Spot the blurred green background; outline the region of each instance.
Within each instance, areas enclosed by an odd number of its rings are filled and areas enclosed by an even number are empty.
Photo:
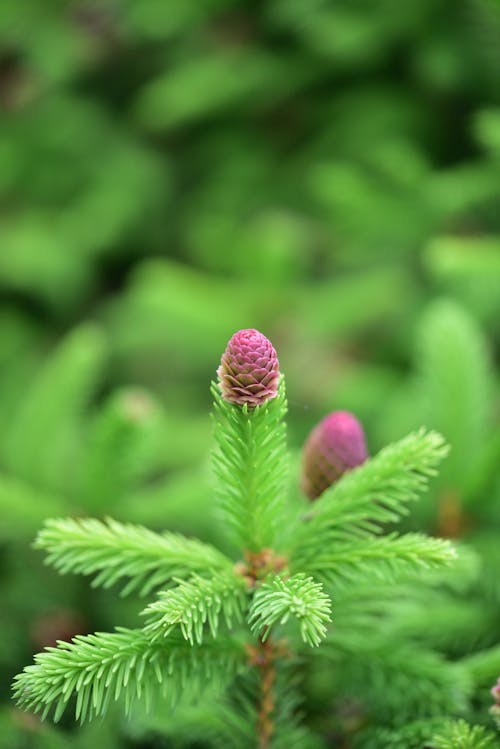
[[[29,545],[44,517],[88,513],[181,530],[214,539],[219,533],[211,521],[207,456],[210,448],[209,385],[229,336],[240,327],[257,327],[273,341],[289,386],[291,447],[297,450],[314,423],[330,409],[351,409],[364,423],[372,452],[422,423],[441,429],[456,448],[429,502],[411,522],[430,531],[458,535],[471,531],[499,562],[493,530],[500,519],[498,375],[495,369],[500,338],[500,4],[497,0],[86,0],[27,0],[0,3],[0,694],[0,748],[64,747],[68,738],[17,712],[9,703],[9,680],[41,646],[73,634],[133,622],[136,607],[105,592],[90,591],[85,580],[56,578]],[[125,746],[112,721],[77,734],[82,746]],[[145,746],[143,739],[128,735],[128,746]],[[495,607],[500,594],[492,573]]]

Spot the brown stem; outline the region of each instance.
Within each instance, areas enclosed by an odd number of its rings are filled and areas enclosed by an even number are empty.
[[[437,531],[438,535],[447,538],[459,538],[464,535],[468,528],[468,519],[464,512],[459,496],[454,490],[448,490],[443,492],[440,498],[438,508],[438,526]]]
[[[273,714],[275,707],[274,685],[276,677],[276,658],[288,656],[288,649],[283,642],[274,643],[269,636],[269,628],[265,627],[259,638],[256,646],[247,646],[250,665],[258,668],[260,672],[260,696],[257,721],[258,749],[269,749],[274,729],[273,720]],[[238,562],[235,566],[235,572],[243,576],[246,580],[249,588],[257,588],[270,572],[278,573],[286,567],[287,561],[285,557],[277,554],[271,549],[266,548],[256,552],[244,551],[244,561]]]
[[[274,700],[274,684],[276,676],[276,669],[274,661],[274,649],[272,644],[268,638],[263,642],[262,635],[259,640],[257,664],[261,673],[261,693],[257,727],[258,737],[259,742],[258,745],[259,749],[269,749],[274,727],[272,717],[275,705]]]

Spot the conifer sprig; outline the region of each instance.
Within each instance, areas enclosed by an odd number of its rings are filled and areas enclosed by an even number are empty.
[[[483,687],[493,682],[493,681],[500,672],[500,644],[496,644],[488,649],[476,652],[464,658],[461,662],[476,685]]]
[[[471,694],[471,682],[459,663],[448,662],[441,654],[425,647],[398,640],[390,628],[386,634],[382,626],[374,624],[373,628],[332,627],[321,648],[313,652],[325,662],[331,662],[340,692],[346,697],[355,697],[361,693],[371,714],[376,715],[378,711],[384,711],[386,719],[400,723],[424,716],[454,714],[463,711]]]
[[[304,642],[313,647],[318,645],[325,636],[327,631],[327,625],[331,620],[331,603],[329,598],[323,590],[321,584],[301,573],[289,578],[276,577],[267,581],[256,591],[252,602],[249,619],[253,632],[259,634],[265,642],[272,627],[276,624],[284,624],[291,618],[296,619],[299,624],[301,636]]]
[[[282,511],[287,472],[286,431],[284,420],[287,409],[284,380],[282,376],[277,396],[254,408],[229,403],[223,399],[216,384],[211,385],[214,399],[215,435],[217,447],[213,455],[213,464],[217,479],[217,488],[219,500],[223,513],[233,532],[234,539],[241,547],[254,551],[274,544],[277,525]]]
[[[471,726],[465,720],[450,721],[444,724],[442,728],[435,733],[431,743],[433,748],[438,749],[497,749],[498,745],[498,737],[488,730],[481,726]]]
[[[439,299],[427,308],[419,327],[417,345],[418,385],[421,391],[426,421],[440,431],[453,446],[453,450],[439,479],[449,485],[466,487],[487,433],[487,427],[492,411],[492,381],[487,346],[481,331],[474,319],[456,303],[447,299]]]
[[[247,584],[241,575],[220,572],[211,579],[194,576],[185,581],[181,581],[178,586],[168,591],[160,593],[158,600],[152,603],[144,610],[143,615],[147,617],[146,632],[149,638],[167,637],[178,624],[183,635],[191,644],[203,642],[206,623],[213,638],[217,636],[221,620],[230,628],[235,623],[241,622],[247,603]]]
[[[384,524],[395,522],[408,512],[408,504],[424,491],[430,478],[436,474],[436,467],[447,454],[448,449],[442,437],[435,432],[422,429],[383,449],[370,460],[345,475],[322,494],[305,517],[298,531],[297,543],[293,552],[293,560],[298,569],[306,567],[317,554],[319,549],[329,548],[339,543],[369,538],[373,534],[381,534]]]
[[[453,546],[446,540],[433,538],[417,533],[410,533],[399,536],[393,533],[387,535],[340,543],[324,551],[320,551],[315,558],[311,557],[303,564],[301,569],[330,583],[340,583],[360,575],[375,576],[385,580],[394,580],[406,570],[430,569],[439,568],[454,561],[457,555]]]
[[[35,541],[35,547],[48,552],[46,560],[62,574],[71,573],[90,575],[97,573],[91,585],[108,588],[119,581],[129,578],[121,593],[125,595],[137,590],[142,596],[176,578],[185,578],[192,574],[210,574],[216,570],[230,570],[233,563],[214,547],[197,540],[166,532],[159,534],[140,526],[120,523],[109,518],[105,521],[89,518],[48,520]]]
[[[421,749],[430,745],[430,741],[436,730],[441,728],[444,722],[444,717],[435,716],[417,720],[413,720],[401,726],[387,728],[385,727],[369,728],[359,736],[356,745],[356,749]]]
[[[81,721],[104,714],[111,701],[123,697],[127,713],[135,700],[142,698],[149,707],[158,694],[172,705],[183,692],[198,693],[209,681],[225,683],[244,665],[245,657],[243,648],[233,640],[225,640],[200,647],[190,645],[179,636],[160,641],[151,641],[143,631],[119,628],[113,633],[99,633],[75,637],[71,643],[60,642],[57,648],[50,647],[35,657],[35,664],[27,667],[14,681],[14,694],[20,705],[46,716],[54,707],[54,720],[58,721],[72,697],[76,695],[75,718]]]

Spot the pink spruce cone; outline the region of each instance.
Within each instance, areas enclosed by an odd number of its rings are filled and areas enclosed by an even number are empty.
[[[255,329],[243,329],[234,334],[229,341],[217,372],[219,379],[219,385],[223,398],[227,401],[240,405],[246,404],[251,407],[260,405],[277,395],[280,376],[278,359],[274,348],[269,340],[265,336]]]
[[[330,414],[326,417],[313,429],[305,443],[303,454],[301,486],[302,490],[309,499],[313,500],[320,496],[328,487],[336,481],[347,471],[361,464],[367,459],[368,455],[364,433],[361,424],[351,413],[344,411],[338,411]]]
[[[498,678],[496,685],[491,688],[491,693],[493,697],[500,706],[500,678]]]

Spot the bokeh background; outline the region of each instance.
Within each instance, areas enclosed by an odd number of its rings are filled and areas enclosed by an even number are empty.
[[[500,487],[497,468],[500,455],[497,360],[500,332],[500,3],[496,0],[162,0],[27,0],[0,3],[0,695],[0,747],[20,749],[67,746],[69,724],[59,732],[17,712],[10,703],[9,680],[43,646],[70,635],[134,622],[136,607],[107,592],[89,590],[86,580],[58,578],[29,546],[44,517],[91,513],[218,538],[211,520],[207,456],[210,448],[209,385],[228,337],[240,327],[257,327],[275,343],[288,384],[291,446],[297,451],[312,425],[330,409],[351,409],[364,423],[372,452],[422,423],[441,429],[456,448],[429,500],[410,523],[448,536],[471,534],[491,562],[491,607],[478,620],[483,644],[498,637],[498,542]],[[139,726],[124,728],[119,717],[71,736],[72,747],[153,746]]]

